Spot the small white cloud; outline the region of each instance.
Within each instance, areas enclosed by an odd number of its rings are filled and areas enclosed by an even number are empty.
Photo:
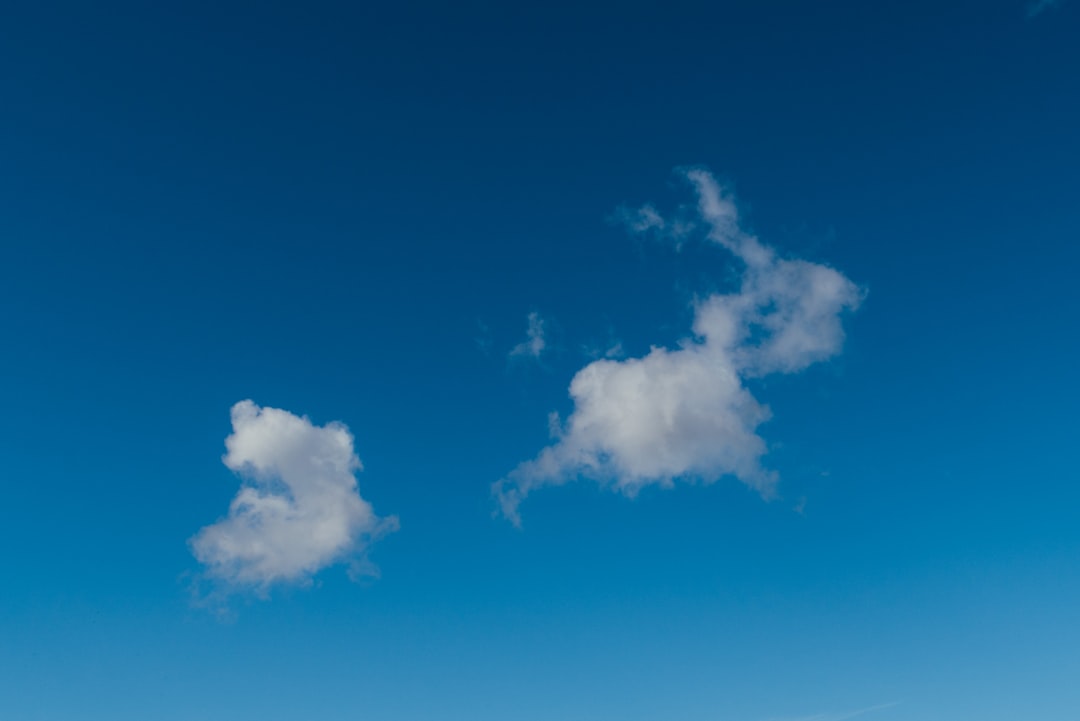
[[[350,562],[355,570],[363,568],[365,548],[373,539],[397,529],[397,519],[376,517],[371,505],[359,495],[355,474],[362,469],[348,427],[336,422],[317,427],[308,419],[277,408],[261,408],[248,399],[231,407],[233,432],[226,440],[225,465],[245,479],[243,485],[231,503],[226,517],[200,530],[189,542],[195,556],[205,566],[208,577],[239,587],[248,587],[263,591],[277,583],[305,583],[322,568],[341,562]]]
[[[534,311],[529,313],[527,319],[528,324],[526,340],[515,346],[510,352],[510,357],[527,357],[538,358],[546,348],[545,329],[546,324],[540,314]]]
[[[564,424],[555,428],[555,442],[496,482],[492,487],[505,517],[519,523],[518,506],[531,491],[584,476],[631,496],[647,485],[667,486],[681,478],[712,482],[725,475],[733,475],[767,497],[773,494],[778,476],[760,463],[767,446],[756,430],[772,413],[747,390],[744,380],[773,373],[794,373],[839,352],[844,338],[840,315],[859,306],[863,292],[835,269],[806,261],[783,259],[741,228],[734,198],[708,172],[697,169],[684,174],[697,193],[697,216],[706,225],[708,238],[731,252],[745,266],[740,287],[735,293],[713,295],[696,303],[692,334],[673,349],[655,347],[642,358],[594,360],[576,374],[569,387],[575,408]],[[640,225],[646,231],[664,222],[650,205]]]
[[[614,220],[623,224],[633,233],[644,233],[652,230],[663,231],[668,225],[652,204],[646,204],[634,209],[621,207],[614,213]]]
[[[625,354],[622,342],[617,339],[609,339],[606,344],[585,344],[581,346],[581,352],[587,359],[594,360],[600,358],[604,358],[613,359],[622,358]]]
[[[609,359],[615,359],[623,357],[625,354],[621,341],[616,341],[612,344],[604,351],[603,356]]]
[[[650,235],[672,241],[677,245],[696,228],[696,223],[688,217],[687,208],[682,208],[672,217],[666,218],[661,215],[653,205],[647,203],[637,208],[631,208],[624,206],[619,206],[609,220],[616,224],[624,226],[630,233],[638,235]]]

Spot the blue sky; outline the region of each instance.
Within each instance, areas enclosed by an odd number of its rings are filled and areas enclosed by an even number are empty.
[[[1080,4],[996,0],[982,3],[410,4],[10,4],[0,11],[0,483],[0,719],[218,719],[827,721],[1068,720],[1080,704],[1080,531],[1075,470],[1078,240]],[[727,342],[716,322],[746,331]]]

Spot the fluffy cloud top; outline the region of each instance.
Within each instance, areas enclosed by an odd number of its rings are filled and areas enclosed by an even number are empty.
[[[527,357],[538,358],[546,347],[545,330],[545,323],[540,314],[534,311],[528,314],[528,323],[526,340],[515,346],[510,352],[511,357]]]
[[[362,468],[348,428],[337,422],[318,427],[308,419],[277,408],[261,408],[248,399],[233,405],[231,413],[233,432],[226,440],[225,465],[245,479],[225,518],[200,530],[189,542],[196,558],[206,566],[208,575],[231,584],[263,589],[278,582],[304,582],[321,569],[341,561],[358,562],[370,540],[396,529],[396,518],[377,518],[370,504],[359,495],[355,474]]]
[[[649,484],[669,485],[681,477],[711,482],[730,474],[767,496],[772,495],[778,476],[760,463],[767,446],[756,430],[771,414],[747,389],[744,380],[773,373],[794,373],[839,352],[844,338],[841,315],[859,305],[862,293],[858,287],[835,269],[806,261],[784,259],[741,228],[734,198],[705,170],[684,173],[696,192],[695,220],[666,221],[651,205],[625,217],[632,232],[670,231],[675,241],[690,225],[704,224],[709,239],[731,252],[744,266],[740,287],[735,293],[712,295],[696,304],[692,336],[681,341],[675,349],[654,347],[645,357],[621,360],[603,359],[591,363],[577,373],[569,386],[575,409],[563,424],[553,423],[554,442],[493,485],[504,516],[519,524],[518,504],[532,491],[585,476],[630,495]]]

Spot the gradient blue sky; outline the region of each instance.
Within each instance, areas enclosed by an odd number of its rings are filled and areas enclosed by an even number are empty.
[[[568,4],[7,3],[0,12],[0,579],[0,719],[495,721],[838,721],[858,713],[869,721],[1073,719],[1080,704],[1080,490],[1075,469],[1080,157],[1080,3],[921,2]],[[490,485],[548,443],[547,413],[573,411],[566,387],[594,349],[616,343],[631,357],[687,336],[694,299],[730,284],[734,260],[713,246],[634,239],[610,220],[620,206],[673,207],[689,198],[674,168],[705,165],[735,189],[745,224],[782,254],[834,266],[867,291],[840,355],[800,373],[754,380],[753,392],[774,414],[759,430],[781,482],[771,502],[735,480],[644,489],[633,500],[585,481],[537,491],[522,504],[522,529],[495,515]],[[224,515],[241,482],[222,462],[232,404],[244,399],[350,427],[361,459],[360,494],[401,526],[369,549],[382,577],[351,581],[342,564],[320,571],[312,583],[230,595],[224,615],[193,602],[192,587],[203,573],[188,540]],[[521,352],[530,312],[545,320],[545,346],[538,359]]]

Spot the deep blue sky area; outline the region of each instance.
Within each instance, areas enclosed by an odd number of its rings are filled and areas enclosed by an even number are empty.
[[[1080,489],[1075,469],[1080,245],[1080,2],[743,2],[700,3],[5,3],[0,23],[0,720],[639,721],[997,721],[1074,719],[1080,701]],[[586,478],[534,491],[521,505],[521,529],[497,514],[491,486],[551,442],[547,414],[575,412],[567,389],[576,372],[619,343],[618,364],[690,337],[696,299],[737,290],[738,260],[714,243],[631,236],[616,218],[646,203],[666,212],[694,201],[680,169],[703,166],[735,194],[744,228],[780,254],[836,268],[866,293],[857,311],[845,313],[843,351],[800,372],[747,378],[746,388],[773,413],[758,429],[780,482],[771,500],[729,476],[710,484],[692,475],[625,495]],[[190,540],[226,514],[243,481],[222,463],[233,404],[243,400],[351,429],[362,465],[359,494],[401,525],[366,550],[379,575],[352,580],[343,562],[261,589],[212,584]],[[544,324],[543,352],[521,353],[531,313]]]

